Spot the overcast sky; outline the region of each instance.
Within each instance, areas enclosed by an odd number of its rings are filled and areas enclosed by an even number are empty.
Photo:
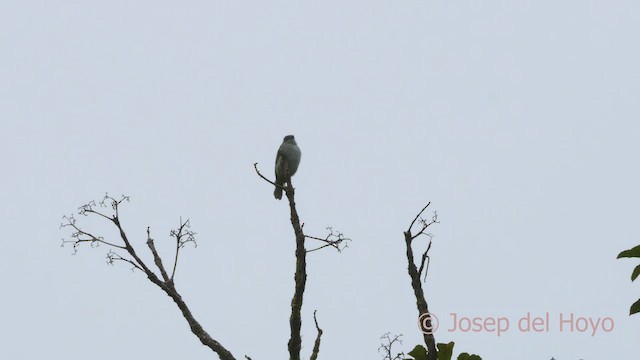
[[[640,285],[629,282],[635,261],[614,259],[619,252],[638,244],[640,97],[640,4],[636,1],[226,1],[0,1],[0,126],[3,252],[0,306],[0,359],[217,359],[193,336],[175,304],[141,274],[122,264],[112,267],[105,264],[106,247],[81,249],[77,255],[59,245],[69,232],[58,229],[62,216],[107,193],[132,197],[120,215],[130,238],[149,261],[144,241],[148,225],[163,256],[172,257],[169,232],[181,218],[190,218],[200,245],[185,249],[176,276],[177,288],[205,329],[240,359],[246,354],[255,360],[286,358],[295,245],[286,202],[273,200],[272,187],[254,174],[253,163],[271,177],[275,153],[284,135],[294,134],[302,151],[302,162],[294,179],[299,213],[309,235],[323,236],[330,225],[354,240],[345,252],[326,251],[310,253],[303,316],[303,356],[308,358],[316,335],[311,316],[316,308],[324,334],[320,359],[381,359],[377,351],[383,333],[404,334],[404,351],[421,342],[415,302],[406,269],[402,232],[428,200],[442,222],[431,229],[434,236],[426,293],[431,311],[441,319],[437,342],[456,341],[456,350],[480,354],[485,359],[634,359],[640,328],[640,315],[628,317],[629,306],[640,296]],[[505,333],[452,331],[451,312],[461,317],[507,317],[512,325]],[[609,331],[559,331],[559,317],[610,318],[615,326]],[[550,331],[523,334],[515,325],[528,312],[535,316],[550,315]],[[115,241],[113,229],[103,222],[79,218],[84,227]]]

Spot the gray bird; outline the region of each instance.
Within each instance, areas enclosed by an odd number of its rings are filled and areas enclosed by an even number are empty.
[[[301,152],[292,134],[285,136],[281,145],[278,150],[275,163],[275,173],[276,179],[275,183],[283,187],[287,179],[285,177],[285,164],[288,165],[288,175],[293,176],[297,171],[301,158]],[[279,200],[282,198],[282,189],[276,186],[274,192],[274,197]]]

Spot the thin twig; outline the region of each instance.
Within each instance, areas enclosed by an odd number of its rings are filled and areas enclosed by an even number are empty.
[[[171,278],[169,278],[173,281],[175,274],[176,271],[179,254],[180,248],[180,237],[181,236],[177,235],[175,236],[176,240],[176,245],[174,263],[172,271]],[[178,233],[181,233],[183,225],[182,220],[182,218],[180,218],[180,224]]]
[[[330,246],[335,248],[339,253],[343,250],[348,247],[348,243],[352,239],[345,238],[343,234],[338,231],[334,232],[333,228],[327,227],[329,234],[325,238],[321,238],[308,235],[304,235],[306,238],[319,241],[326,244],[310,250],[307,250],[307,252],[311,252],[319,250]]]
[[[418,219],[422,224],[422,228],[414,235],[412,236],[412,240],[416,238],[421,235],[425,235],[431,238],[432,237],[430,234],[426,233],[425,232],[426,229],[432,225],[436,223],[439,223],[438,218],[438,213],[434,211],[431,221],[428,221],[422,218]]]
[[[394,356],[392,352],[393,345],[397,343],[402,344],[402,334],[398,335],[391,336],[390,332],[386,332],[379,340],[386,341],[386,343],[383,342],[378,349],[378,352],[383,352],[383,360],[402,360],[405,356],[404,352],[399,352]]]
[[[111,265],[113,265],[115,261],[122,261],[126,262],[130,264],[135,268],[141,271],[145,271],[142,268],[131,260],[123,257],[117,253],[111,250],[107,253],[107,263]]]
[[[79,228],[76,224],[76,219],[72,216],[63,216],[63,223],[61,223],[60,228],[69,227],[73,228],[76,231],[72,232],[71,237],[77,240],[63,240],[63,244],[66,243],[70,243],[74,244],[74,248],[76,248],[78,244],[86,242],[93,244],[100,243],[113,247],[125,250],[125,247],[120,245],[114,244],[110,242],[105,241],[103,237],[94,236],[93,234],[86,232]],[[88,238],[80,238],[80,236],[85,236]]]
[[[411,223],[408,229],[409,233],[411,230],[411,229],[416,221],[417,221],[420,216],[427,208],[430,204],[432,202],[428,202],[416,216]]]
[[[171,230],[170,235],[171,237],[175,237],[176,241],[176,247],[175,254],[174,263],[170,280],[173,281],[176,271],[180,250],[188,243],[192,242],[196,248],[197,244],[195,237],[196,233],[190,230],[190,220],[188,219],[183,222],[181,217],[178,229]]]
[[[254,163],[254,168],[257,174],[263,179],[269,183],[281,189],[286,190],[286,187],[275,183],[276,182],[273,182],[261,174],[258,169],[257,166],[258,162]]]

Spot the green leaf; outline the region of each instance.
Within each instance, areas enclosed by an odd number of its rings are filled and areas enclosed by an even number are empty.
[[[482,360],[480,356],[473,354],[471,355],[465,352],[463,353],[462,353],[458,356],[457,360]]]
[[[640,299],[637,300],[639,301],[637,301],[631,306],[630,311],[630,315],[632,315],[636,313],[640,313]]]
[[[634,270],[631,276],[631,280],[634,281],[640,274],[640,265],[638,265]]]
[[[617,256],[618,259],[623,258],[632,258],[636,257],[640,258],[640,245],[638,245],[631,249],[623,251]]]
[[[427,360],[427,350],[421,345],[417,345],[412,351],[407,354],[411,356],[416,360]]]
[[[451,360],[453,353],[454,342],[450,342],[446,344],[444,343],[438,343],[437,346],[438,349],[437,360]]]

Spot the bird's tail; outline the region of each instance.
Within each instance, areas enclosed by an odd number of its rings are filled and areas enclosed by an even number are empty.
[[[282,190],[281,188],[276,186],[273,194],[276,199],[281,200],[282,196]]]

